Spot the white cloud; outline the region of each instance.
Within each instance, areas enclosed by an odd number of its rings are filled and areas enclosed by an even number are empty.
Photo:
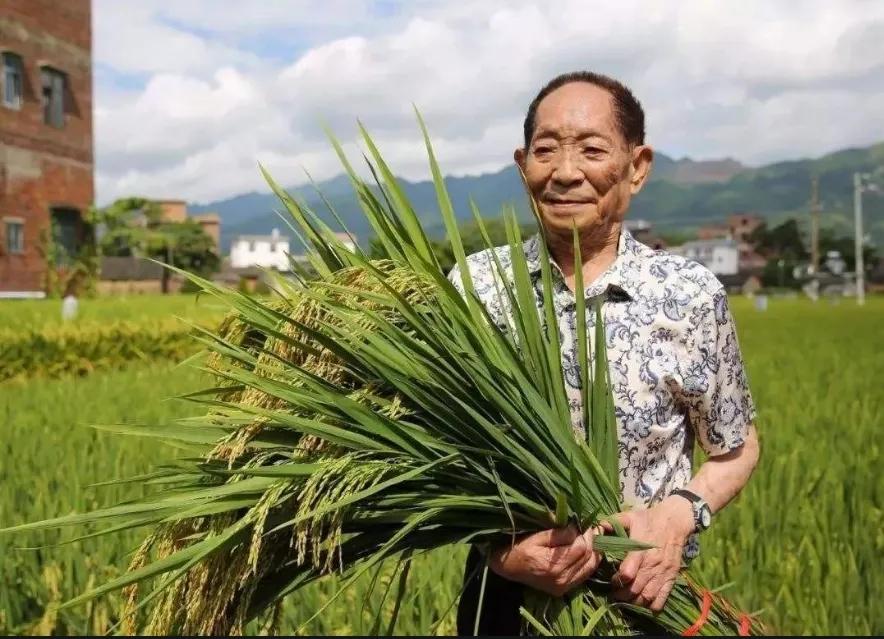
[[[426,177],[425,160],[412,109],[415,102],[427,119],[442,166],[454,175],[494,170],[509,162],[520,137],[523,111],[539,87],[558,72],[587,68],[617,76],[633,88],[647,111],[649,142],[664,152],[701,158],[730,156],[751,163],[811,155],[884,139],[884,54],[884,3],[804,1],[785,4],[757,1],[723,5],[695,0],[665,6],[650,0],[623,0],[615,5],[574,0],[556,2],[409,3],[396,14],[370,2],[310,4],[188,1],[100,4],[96,8],[96,60],[112,72],[99,78],[96,121],[99,200],[135,192],[205,201],[265,187],[255,167],[259,159],[285,184],[303,182],[302,165],[319,180],[335,175],[339,167],[320,130],[324,119],[348,142],[355,138],[355,118],[364,120],[397,172],[412,179]],[[255,46],[255,35],[272,32],[277,41],[287,30],[316,44],[282,62],[272,46]],[[144,78],[135,90],[114,76]]]
[[[188,32],[165,24],[159,19],[149,3],[134,2],[103,2],[94,7],[94,59],[97,64],[106,66],[122,73],[153,73],[160,72],[199,73],[210,72],[224,64],[255,65],[259,59],[246,51],[241,51],[221,43],[211,41]]]

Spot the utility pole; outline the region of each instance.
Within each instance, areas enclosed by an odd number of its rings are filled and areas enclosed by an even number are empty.
[[[863,239],[862,212],[862,197],[863,185],[862,181],[864,176],[857,171],[854,175],[854,203],[855,225],[855,257],[856,291],[857,301],[858,305],[863,305],[865,300],[864,289]]]
[[[812,186],[811,203],[811,261],[812,275],[816,278],[819,271],[820,256],[819,251],[819,240],[820,204],[818,194],[819,177],[813,176],[811,186]]]

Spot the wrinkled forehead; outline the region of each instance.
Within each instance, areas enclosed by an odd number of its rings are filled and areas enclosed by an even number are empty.
[[[613,142],[623,142],[615,115],[613,98],[607,90],[585,82],[575,82],[559,88],[552,92],[539,103],[536,113],[533,139],[543,136],[561,138],[570,137],[581,138],[595,135],[609,138]]]

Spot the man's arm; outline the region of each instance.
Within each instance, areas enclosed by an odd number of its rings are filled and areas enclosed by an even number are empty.
[[[697,323],[687,334],[690,339],[686,356],[681,365],[685,375],[693,380],[688,387],[680,389],[678,399],[685,407],[687,420],[707,458],[687,487],[705,499],[713,512],[719,511],[744,487],[758,461],[759,449],[755,425],[755,411],[738,343],[735,323],[729,309],[726,291],[719,285],[702,307]],[[619,598],[658,610],[662,609],[677,577],[681,564],[684,544],[694,528],[693,511],[689,501],[679,496],[670,496],[651,508],[622,513],[618,516],[633,538],[655,545],[655,549],[628,554],[614,578],[614,587]]]
[[[616,598],[650,608],[656,612],[662,609],[673,587],[681,567],[683,546],[695,527],[691,504],[684,497],[670,496],[651,508],[620,513],[618,518],[633,539],[653,544],[657,548],[627,554],[613,580]],[[753,424],[742,446],[728,453],[708,458],[688,485],[688,489],[702,497],[714,513],[725,507],[745,486],[757,463],[760,450],[756,430]]]
[[[707,459],[701,466],[698,472],[688,484],[687,489],[700,495],[706,501],[713,513],[720,511],[743,489],[755,468],[759,459],[760,451],[756,428],[752,424],[744,445],[731,452]]]

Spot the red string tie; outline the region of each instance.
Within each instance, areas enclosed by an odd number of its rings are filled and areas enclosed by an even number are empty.
[[[712,596],[709,590],[704,590],[703,595],[701,609],[698,617],[693,624],[683,631],[682,636],[696,636],[700,630],[707,621],[712,603]]]
[[[750,636],[750,617],[744,613],[740,615],[739,626],[738,632],[739,636]]]

